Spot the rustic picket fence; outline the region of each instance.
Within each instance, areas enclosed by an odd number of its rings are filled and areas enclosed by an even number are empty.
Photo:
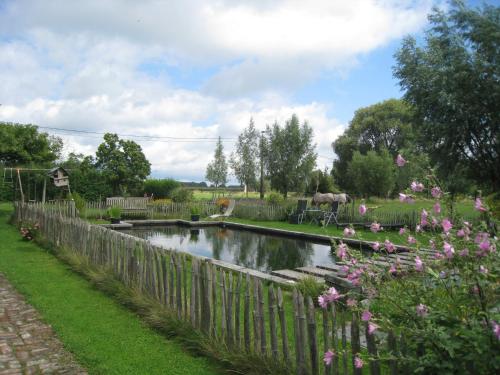
[[[390,332],[381,336],[369,335],[367,331],[367,323],[359,321],[357,313],[337,310],[338,306],[331,306],[327,309],[316,309],[310,296],[306,298],[294,288],[291,292],[272,285],[264,285],[262,281],[247,274],[226,271],[214,264],[208,259],[157,247],[145,240],[89,223],[76,217],[64,216],[60,211],[48,209],[46,205],[24,204],[17,202],[15,206],[15,218],[18,223],[28,222],[40,224],[40,234],[54,246],[64,248],[86,258],[91,264],[113,272],[114,276],[128,287],[137,288],[175,314],[222,348],[235,353],[248,353],[270,363],[279,364],[283,370],[300,375],[313,374],[337,375],[362,374],[362,369],[355,368],[354,360],[358,352],[362,354],[370,374],[377,375],[383,372],[393,375],[411,373],[396,360],[401,359],[405,352],[404,340]],[[323,353],[330,348],[337,354],[329,367],[323,363]],[[360,346],[363,341],[366,347]]]
[[[216,214],[220,214],[220,207],[214,203],[208,202],[184,203],[178,203],[174,202],[165,204],[158,204],[150,203],[141,209],[137,209],[137,205],[132,208],[124,207],[124,215],[128,218],[145,218],[149,219],[162,218],[181,218],[189,216],[192,207],[198,208],[201,214],[202,218]],[[274,205],[256,205],[240,204],[237,202],[231,216],[238,218],[258,220],[284,220],[289,216],[285,207]],[[86,202],[85,211],[82,216],[89,218],[98,218],[106,216],[106,211],[110,206],[105,202]],[[118,205],[120,201],[112,201]]]

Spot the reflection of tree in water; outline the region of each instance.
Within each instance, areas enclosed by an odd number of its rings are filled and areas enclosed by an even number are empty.
[[[214,259],[222,259],[252,269],[257,269],[263,271],[268,271],[280,269],[292,269],[307,265],[313,265],[314,245],[309,242],[297,239],[264,235],[248,231],[242,231],[216,227],[208,227],[201,229],[172,226],[173,227],[152,228],[140,231],[134,230],[129,233],[145,239],[164,236],[171,238],[178,237],[181,244],[184,240],[210,250]]]
[[[215,259],[220,259],[223,251],[232,256],[232,262],[245,267],[265,271],[289,268],[290,269],[312,264],[312,258],[314,250],[312,243],[299,240],[275,237],[244,231],[236,231],[224,229],[219,229],[224,232],[224,236],[210,231],[205,232],[207,238],[212,242],[213,248],[213,255]]]

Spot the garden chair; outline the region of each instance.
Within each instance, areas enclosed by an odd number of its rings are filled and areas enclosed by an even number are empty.
[[[305,215],[307,207],[307,200],[303,199],[298,200],[298,201],[296,210],[289,216],[290,223],[299,224],[303,222]]]
[[[335,202],[332,202],[331,210],[329,211],[325,211],[324,213],[323,220],[324,226],[328,226],[330,222],[334,222],[335,224],[339,225],[338,222],[337,217],[339,209],[339,202],[337,201],[333,201]]]

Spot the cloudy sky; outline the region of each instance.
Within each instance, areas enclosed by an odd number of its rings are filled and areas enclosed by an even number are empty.
[[[0,121],[37,124],[49,133],[59,135],[65,140],[65,153],[74,152],[93,154],[104,132],[115,132],[138,142],[151,162],[154,176],[202,181],[207,162],[212,158],[216,137],[223,137],[227,155],[233,148],[235,139],[253,116],[258,129],[277,121],[282,123],[294,113],[313,126],[318,155],[318,167],[330,166],[334,156],[330,144],[346,127],[356,109],[388,98],[401,96],[397,82],[392,77],[393,55],[406,34],[421,35],[427,24],[426,16],[433,5],[446,6],[431,0],[394,1],[388,0],[105,0],[70,1],[66,0],[0,0]],[[88,132],[66,132],[61,128]]]

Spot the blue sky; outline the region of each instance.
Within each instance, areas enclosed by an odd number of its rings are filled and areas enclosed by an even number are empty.
[[[27,0],[0,0],[0,121],[32,123],[45,127],[158,137],[154,139],[131,137],[142,146],[153,167],[153,176],[202,181],[207,163],[212,159],[215,136],[225,137],[225,152],[228,157],[233,149],[235,139],[253,117],[259,129],[277,121],[282,123],[294,113],[313,127],[318,155],[317,167],[330,166],[334,156],[330,145],[346,128],[356,109],[401,95],[397,81],[392,76],[393,56],[404,36],[410,34],[421,38],[427,23],[426,17],[433,5],[447,7],[446,3],[429,0],[396,1],[392,0],[310,1],[286,0],[184,0],[131,2],[123,0],[90,0],[82,2]],[[77,134],[66,131],[44,130],[64,138],[66,152],[94,153],[101,139],[99,134]],[[172,138],[199,138],[191,140]]]

